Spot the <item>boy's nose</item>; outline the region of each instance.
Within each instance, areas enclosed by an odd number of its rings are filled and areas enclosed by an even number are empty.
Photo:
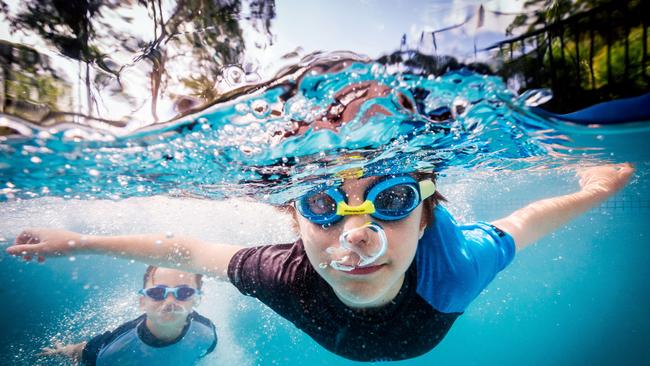
[[[172,294],[171,292],[167,294],[163,301],[166,303],[171,302],[175,302],[176,300],[176,299],[173,293]]]
[[[368,244],[371,239],[368,230],[352,230],[355,229],[360,228],[367,224],[371,219],[369,215],[352,215],[345,218],[343,229],[344,232],[349,232],[346,236],[347,242],[352,245],[359,246],[363,246]]]

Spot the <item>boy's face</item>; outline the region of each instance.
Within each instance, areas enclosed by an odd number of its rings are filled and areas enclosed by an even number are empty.
[[[405,273],[413,260],[419,239],[423,233],[422,220],[422,204],[421,204],[405,218],[397,221],[380,221],[368,215],[356,215],[346,216],[335,224],[327,228],[311,222],[298,213],[295,215],[306,252],[311,264],[320,276],[332,287],[339,298],[347,305],[353,307],[374,307],[384,305],[395,297],[402,285]],[[332,261],[332,255],[327,248],[339,246],[339,237],[342,232],[359,227],[369,221],[379,221],[386,234],[388,241],[387,251],[373,265],[370,273],[354,273],[337,270],[321,264]],[[369,177],[361,179],[347,179],[342,186],[349,205],[355,206],[363,203],[365,190],[380,177]],[[367,239],[361,236],[350,241],[355,246],[355,240],[359,240],[358,244]]]
[[[144,295],[140,297],[140,309],[146,313],[148,319],[157,324],[179,324],[184,325],[188,315],[192,312],[192,308],[198,303],[198,295],[195,295],[184,301],[178,300],[172,293],[168,293],[166,297],[161,301],[157,301],[149,297]],[[164,268],[157,268],[147,282],[146,288],[162,285],[169,287],[178,287],[184,285],[197,289],[196,276],[193,274],[172,269]]]

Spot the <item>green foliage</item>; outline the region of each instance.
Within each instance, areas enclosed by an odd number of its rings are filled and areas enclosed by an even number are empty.
[[[14,72],[12,79],[7,82],[5,91],[8,97],[12,97],[16,100],[24,100],[35,103],[47,105],[51,110],[56,110],[58,99],[63,93],[58,82],[52,77],[48,75],[43,75],[38,73],[22,72]]]
[[[513,44],[514,53],[521,55],[510,61],[509,52],[505,55],[499,54],[504,63],[499,72],[504,78],[518,77],[524,79],[523,87],[527,89],[536,88],[552,88],[556,98],[551,102],[556,111],[567,111],[602,101],[641,94],[649,90],[650,62],[646,61],[645,70],[642,65],[643,55],[642,18],[649,16],[643,12],[641,0],[634,0],[624,3],[602,0],[550,1],[545,0],[530,0],[525,4],[529,11],[515,19],[508,29],[512,31],[527,25],[529,30],[542,30],[543,32],[523,37],[529,47],[525,56],[520,52],[521,42]],[[626,38],[628,46],[627,67],[625,53]],[[650,50],[650,42],[646,41],[646,47]],[[540,43],[533,42],[536,37]],[[504,47],[509,49],[507,42]]]
[[[627,74],[628,80],[623,80],[625,73],[625,39],[620,39],[612,44],[610,54],[611,72],[614,83],[621,83],[628,82],[630,86],[639,88],[648,87],[647,82],[643,77],[644,73],[642,66],[643,49],[642,34],[642,27],[637,27],[632,29],[628,38],[628,69]],[[607,48],[606,46],[599,49],[594,58],[594,71],[596,84],[595,88],[601,88],[606,86],[608,82],[607,61]],[[645,64],[645,75],[650,75],[650,59]],[[645,42],[647,49],[650,49],[650,37]]]
[[[3,112],[11,112],[30,120],[37,120],[45,114],[58,111],[61,100],[66,94],[64,90],[65,86],[61,79],[59,79],[51,66],[47,57],[41,55],[35,50],[29,47],[0,40],[0,46],[3,51],[0,57],[0,67],[2,75],[2,85],[3,94],[0,99],[4,102],[1,107]]]

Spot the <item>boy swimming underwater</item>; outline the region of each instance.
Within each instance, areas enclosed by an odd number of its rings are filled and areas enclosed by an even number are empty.
[[[167,238],[164,234],[107,237],[87,236],[62,230],[42,229],[26,229],[6,251],[11,254],[28,258],[69,255],[80,253],[108,254],[216,277],[230,282],[244,294],[256,297],[280,315],[290,321],[324,347],[340,356],[359,361],[400,360],[419,356],[434,348],[444,337],[457,318],[480,293],[512,260],[516,251],[538,240],[609,197],[626,184],[633,172],[631,165],[623,164],[588,168],[578,172],[580,188],[576,193],[535,202],[497,221],[459,225],[440,203],[443,199],[437,191],[434,173],[364,175],[339,177],[335,184],[315,188],[288,205],[300,238],[295,243],[249,247],[208,243],[188,237]],[[405,95],[375,81],[364,81],[345,86],[334,95],[332,104],[312,121],[297,121],[291,134],[300,134],[311,129],[337,130],[352,120],[364,124],[374,117],[392,119],[398,114],[409,117],[417,105]],[[327,82],[312,82],[300,87],[310,92]],[[339,70],[346,65],[338,64],[322,66],[327,70]],[[392,99],[389,104],[371,103],[373,99]],[[71,240],[81,243],[73,247],[66,244]],[[399,109],[395,114],[386,108]]]
[[[108,254],[162,266],[174,266],[188,272],[200,273],[230,281],[244,294],[256,297],[309,335],[327,349],[346,358],[363,361],[408,359],[423,354],[435,347],[467,306],[512,259],[515,251],[525,247],[606,199],[625,185],[633,172],[631,165],[623,164],[588,168],[579,172],[581,190],[568,195],[537,201],[499,220],[460,226],[436,200],[433,177],[410,175],[352,178],[341,181],[340,185],[310,192],[295,202],[293,214],[301,237],[293,244],[267,245],[251,248],[221,244],[212,244],[185,237],[168,238],[164,235],[117,236],[113,237],[87,236],[62,230],[42,229],[26,229],[7,250],[9,254],[28,257],[73,255],[79,253]],[[72,247],[67,244],[71,239],[81,244]]]
[[[133,365],[154,364],[193,365],[215,349],[217,342],[215,326],[210,320],[192,310],[197,305],[202,285],[202,276],[173,269],[149,266],[144,274],[139,305],[144,314],[135,319],[121,325],[113,331],[109,331],[97,336],[86,342],[68,345],[56,344],[51,348],[44,348],[41,356],[63,355],[82,365]]]

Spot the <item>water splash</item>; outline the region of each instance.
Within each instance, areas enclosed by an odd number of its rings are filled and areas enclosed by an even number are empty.
[[[591,157],[567,145],[568,137],[550,127],[551,122],[531,112],[530,107],[549,99],[546,91],[529,92],[518,97],[508,90],[501,78],[461,69],[437,77],[371,61],[351,53],[314,53],[265,83],[247,84],[226,94],[207,108],[172,121],[134,130],[131,126],[62,124],[44,128],[7,116],[0,117],[0,125],[12,132],[0,139],[0,199],[25,198],[48,195],[76,198],[118,198],[159,194],[185,195],[218,198],[247,195],[271,202],[282,202],[342,170],[363,165],[373,174],[395,173],[420,169],[434,169],[441,174],[450,167],[476,168],[496,170],[558,165]],[[231,68],[226,73],[239,80],[245,75]],[[600,157],[592,150],[591,158]]]

